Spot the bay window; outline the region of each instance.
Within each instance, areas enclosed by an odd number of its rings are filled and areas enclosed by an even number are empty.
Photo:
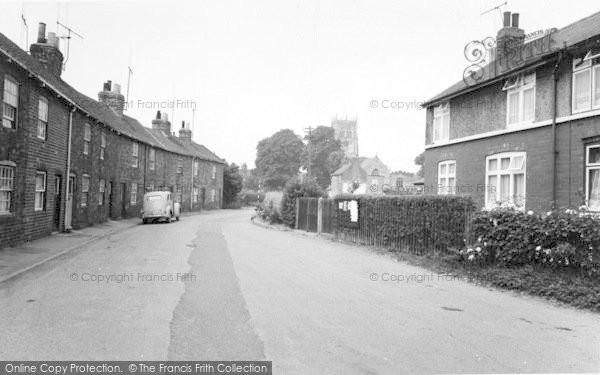
[[[492,155],[486,158],[486,203],[486,207],[491,208],[500,205],[512,205],[519,209],[524,209],[525,205],[525,192],[526,156],[526,152],[511,152]]]
[[[600,144],[585,147],[586,149],[586,201],[588,208],[593,211],[600,211]]]
[[[455,194],[456,190],[456,160],[446,160],[448,161],[443,161],[438,164],[438,194],[443,195],[451,194]]]

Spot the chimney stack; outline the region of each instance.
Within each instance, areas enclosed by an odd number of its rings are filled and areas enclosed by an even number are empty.
[[[125,100],[124,96],[120,93],[120,85],[115,83],[114,86],[110,80],[107,80],[103,85],[103,91],[99,92],[98,95],[99,101],[106,104],[115,112],[120,115],[122,115],[124,110]]]
[[[160,110],[158,112],[157,110],[156,118],[152,120],[152,129],[156,130],[160,130],[162,131],[167,135],[171,135],[171,124],[168,120],[168,115],[167,113],[163,113],[162,114]]]
[[[64,58],[59,48],[59,40],[55,34],[56,33],[48,33],[48,38],[46,39],[46,23],[39,23],[37,42],[30,46],[30,54],[52,74],[58,77],[61,75],[63,67]]]
[[[192,133],[188,123],[186,124],[183,120],[182,122],[182,126],[180,130],[179,131],[179,138],[183,141],[187,143],[191,143],[192,137]]]
[[[499,74],[516,67],[521,61],[521,57],[522,45],[524,44],[525,34],[524,30],[519,28],[519,14],[515,13],[511,15],[511,12],[503,12],[503,27],[498,31],[496,39],[496,51],[495,62],[497,70],[496,73]]]

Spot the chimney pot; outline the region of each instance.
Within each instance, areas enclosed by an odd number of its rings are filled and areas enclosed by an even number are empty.
[[[159,109],[156,114],[156,119],[161,119],[161,113]]]
[[[110,82],[111,81],[108,81],[103,84],[103,91],[111,91]]]
[[[512,27],[518,28],[519,26],[519,13],[513,13],[512,16]]]
[[[511,17],[511,12],[507,11],[503,13],[504,18],[503,19],[503,27],[510,27]]]
[[[185,121],[182,121],[182,125],[181,128],[184,129],[185,129]]]
[[[40,43],[45,43],[46,41],[45,37],[46,33],[46,24],[40,22],[39,25],[38,31],[38,35],[37,42]]]
[[[115,83],[112,88],[112,92],[119,94],[121,93],[121,88],[120,84]]]
[[[168,121],[168,114],[166,113],[162,113],[161,115],[161,119],[165,121]]]

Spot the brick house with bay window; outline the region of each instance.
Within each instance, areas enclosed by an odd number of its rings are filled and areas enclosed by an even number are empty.
[[[143,194],[148,191],[167,189],[173,192],[185,211],[221,207],[224,161],[205,147],[194,142],[189,125],[183,124],[178,137],[171,131],[171,124],[166,114],[157,113],[151,128],[124,114],[124,98],[118,85],[106,82],[95,100],[84,95],[62,80],[63,58],[56,36],[51,32],[46,36],[44,23],[40,25],[37,43],[32,44],[29,54],[0,33],[0,92],[2,96],[2,124],[0,128],[0,248],[47,235],[52,232],[80,228],[113,219],[140,216]]]
[[[503,28],[498,32],[495,48],[489,50],[492,61],[482,68],[475,80],[462,80],[424,103],[426,110],[426,145],[424,169],[425,186],[436,187],[438,194],[460,194],[472,196],[479,207],[493,207],[504,204],[513,205],[522,210],[546,211],[554,207],[578,207],[585,204],[590,210],[600,211],[600,12],[558,30],[550,29],[540,39],[526,40],[524,31],[519,28],[519,16],[505,11]]]

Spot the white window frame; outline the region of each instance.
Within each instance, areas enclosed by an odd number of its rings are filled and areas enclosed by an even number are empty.
[[[527,160],[527,156],[526,152],[505,152],[487,156],[485,160],[485,207],[489,209],[508,204],[520,210],[524,210],[526,205]],[[515,190],[515,175],[523,174],[523,195],[522,199],[517,199],[512,192]],[[501,176],[509,175],[509,194],[507,203],[500,200],[502,195],[501,186]],[[505,170],[501,170],[501,165],[502,159],[509,158],[509,167]],[[515,168],[516,158],[523,157],[521,168]],[[496,160],[496,170],[489,170],[490,160]],[[494,190],[489,182],[490,178],[496,176],[496,185]],[[492,202],[489,201],[492,197],[496,199]]]
[[[2,123],[3,127],[11,129],[17,129],[18,112],[19,106],[18,107],[19,97],[19,85],[17,81],[13,78],[5,74],[4,80],[3,95],[2,118]],[[6,107],[7,108],[14,110],[14,115],[11,117],[7,115]],[[16,89],[12,92],[13,91],[8,89],[13,87]]]
[[[176,188],[175,199],[176,197],[176,202],[181,203],[182,203],[182,199],[183,195],[182,186],[177,186]]]
[[[216,191],[213,187],[213,189],[211,189],[211,202],[215,202],[216,198]]]
[[[506,127],[511,128],[529,125],[535,121],[536,95],[536,74],[534,71],[533,73],[521,74],[506,81],[503,88],[506,92]],[[525,97],[524,92],[531,89],[533,92],[533,107],[532,116],[529,120],[524,118],[524,101]],[[518,102],[517,108],[518,112],[517,117],[517,121],[512,123],[510,121],[511,96],[516,93]]]
[[[451,195],[456,193],[456,160],[445,160],[438,163],[438,195]],[[449,172],[451,167],[453,167],[453,172]],[[450,179],[452,179],[452,183],[450,183]]]
[[[99,158],[100,160],[104,160],[105,156],[106,144],[107,141],[105,132],[101,132],[100,139],[100,153]]]
[[[177,161],[176,169],[176,173],[180,174],[183,173],[183,160],[182,158],[178,158]]]
[[[85,155],[89,155],[90,144],[91,140],[91,126],[89,123],[85,123],[84,126],[84,134],[83,138],[84,142],[83,147],[83,154]]]
[[[195,186],[193,188],[193,203],[197,203],[198,202],[199,194],[199,188]]]
[[[598,55],[592,55],[591,51],[589,51],[584,58],[577,58],[573,59],[572,66],[573,70],[572,77],[572,98],[571,102],[572,106],[572,113],[580,113],[596,109],[600,109],[600,99],[595,103],[595,93],[599,88],[596,87],[596,79],[600,72],[600,63],[596,62],[594,65],[594,59],[598,59]],[[577,75],[589,73],[589,83],[587,84],[588,88],[589,100],[583,108],[576,109],[576,86],[575,84]]]
[[[82,175],[81,196],[81,202],[80,206],[83,207],[87,207],[89,200],[89,198],[90,176],[88,174],[84,174]]]
[[[48,139],[47,138],[47,131],[48,125],[49,109],[48,100],[44,97],[40,97],[38,101],[38,113],[37,134],[37,138],[44,140]]]
[[[590,180],[589,178],[591,170],[600,170],[600,162],[596,163],[591,163],[589,157],[591,149],[596,148],[600,149],[600,144],[592,144],[586,146],[585,161],[585,193],[586,205],[590,211],[600,211],[600,202],[593,206],[590,206],[590,195],[589,197]]]
[[[0,215],[9,214],[11,213],[15,182],[15,167],[10,165],[6,165],[0,164],[0,203],[0,207],[5,206],[6,208],[5,210],[0,208]]]
[[[98,192],[99,192],[98,197],[98,204],[99,206],[103,206],[104,201],[105,187],[105,181],[104,179],[100,179],[99,181],[99,185]]]
[[[155,150],[154,148],[150,148],[149,153],[149,170],[154,170],[155,168],[155,163],[156,155]]]
[[[132,182],[131,184],[130,199],[130,205],[137,205],[137,195],[138,185],[136,182]]]
[[[213,165],[212,168],[212,179],[216,179],[216,172],[217,170],[215,165]]]
[[[137,168],[139,164],[138,158],[139,154],[139,146],[137,142],[133,142],[132,145],[132,167],[133,167]]]
[[[36,211],[43,211],[45,207],[46,190],[47,184],[47,176],[46,172],[40,171],[36,171],[35,180],[35,186],[34,209]],[[42,177],[42,184],[38,186],[38,178]]]
[[[433,110],[432,137],[433,143],[437,143],[447,141],[449,140],[450,124],[450,106],[448,102],[446,102],[434,107]]]
[[[194,160],[193,175],[194,177],[198,176],[199,172],[199,162],[198,160]]]

